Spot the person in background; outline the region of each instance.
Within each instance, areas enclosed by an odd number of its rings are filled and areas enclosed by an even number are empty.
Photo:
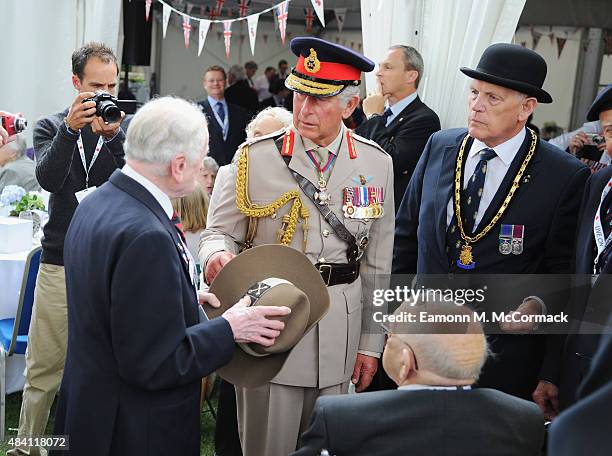
[[[16,139],[16,135],[13,135],[9,136],[7,131],[3,128],[1,122],[0,123],[0,146],[4,145]],[[0,118],[1,118],[5,116],[10,116],[14,115],[9,112],[0,110]]]
[[[254,81],[254,87],[258,95],[258,101],[261,102],[270,97],[271,95],[269,88],[272,81],[277,75],[276,68],[270,66],[265,69],[265,73],[257,77]]]
[[[282,59],[278,62],[278,77],[283,80],[287,78],[289,76],[290,72],[288,67],[288,63],[286,60]]]
[[[0,193],[5,186],[10,185],[17,185],[23,188],[27,191],[39,191],[41,188],[36,178],[34,162],[25,155],[27,144],[24,135],[18,133],[14,141],[0,147]]]
[[[268,107],[258,113],[247,126],[246,131],[247,139],[254,138],[267,135],[292,125],[292,113],[281,107]]]
[[[245,128],[250,118],[248,111],[237,105],[229,103],[225,99],[226,74],[223,68],[215,65],[208,68],[203,74],[203,86],[207,93],[207,98],[198,102],[207,119],[210,138],[209,149],[209,156],[215,159],[220,166],[230,163],[238,147],[245,139]]]
[[[206,227],[206,222],[209,203],[209,196],[199,183],[198,183],[190,194],[177,198],[172,199],[172,205],[174,210],[181,220],[183,230],[185,234],[187,246],[191,254],[197,262],[199,246],[199,241],[201,233]]]
[[[280,107],[285,108],[290,111],[292,110],[292,98],[291,93],[285,85],[284,80],[278,78],[274,78],[270,84],[269,90],[272,95],[268,98],[262,101],[260,105],[262,109],[269,107]]]
[[[390,46],[385,58],[380,62],[377,74],[378,93],[370,94],[363,102],[363,111],[368,119],[356,129],[356,133],[374,141],[386,151],[393,158],[394,176],[395,211],[399,207],[410,179],[430,135],[440,129],[440,121],[435,112],[422,102],[417,93],[418,86],[423,76],[424,64],[420,53],[413,47],[401,45]]]
[[[232,103],[241,107],[248,111],[251,116],[259,110],[259,103],[257,94],[251,87],[246,77],[244,68],[239,65],[233,65],[228,72],[228,80],[229,86],[225,91],[225,98],[228,103]]]
[[[87,100],[95,96],[95,91],[104,91],[116,95],[119,66],[113,50],[103,44],[91,42],[72,53],[72,84],[78,93],[70,106],[62,111],[43,118],[36,123],[32,134],[36,159],[36,177],[42,188],[50,193],[49,206],[49,219],[43,230],[41,262],[37,278],[26,356],[26,378],[20,415],[18,437],[44,436],[50,409],[61,381],[66,357],[67,337],[67,308],[66,279],[64,267],[64,241],[68,227],[79,204],[107,180],[114,171],[125,164],[123,147],[126,125],[119,122],[107,123],[96,114],[96,102]],[[9,455],[39,454],[39,448],[24,445],[10,450]]]
[[[331,454],[357,456],[414,454],[468,456],[502,454],[511,456],[539,455],[544,438],[544,418],[536,404],[495,390],[471,388],[477,379],[487,356],[487,344],[481,325],[475,320],[473,311],[454,303],[418,305],[413,307],[405,303],[396,311],[396,315],[409,314],[415,317],[414,323],[393,323],[383,355],[383,367],[396,386],[392,390],[366,393],[355,395],[321,397],[317,400],[308,429],[302,436],[300,449],[291,456],[319,456],[324,448]],[[418,315],[423,309],[430,316],[467,318],[468,322],[459,325],[451,323],[427,323],[419,320]],[[350,428],[350,438],[345,437]]]
[[[258,67],[257,63],[253,61],[249,61],[245,63],[244,68],[246,74],[246,78],[249,85],[253,90],[255,90],[254,81],[254,75],[256,74]]]
[[[219,166],[214,158],[206,156],[203,161],[201,171],[199,175],[199,183],[206,193],[210,196],[213,190],[219,168]]]

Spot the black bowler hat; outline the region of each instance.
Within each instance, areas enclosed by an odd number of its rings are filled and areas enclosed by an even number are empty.
[[[343,46],[326,41],[322,39],[310,37],[297,37],[291,40],[291,50],[298,57],[298,61],[285,81],[286,87],[293,91],[316,97],[330,97],[338,94],[348,86],[356,86],[360,84],[362,71],[369,72],[373,70],[375,65],[371,60],[356,52]]]
[[[547,72],[547,66],[545,61],[538,53],[519,45],[499,43],[489,46],[483,53],[475,70],[465,67],[459,69],[469,77],[512,89],[536,98],[540,103],[552,103],[552,97],[542,88]]]
[[[597,96],[593,102],[587,114],[587,121],[595,121],[599,120],[599,114],[603,111],[612,110],[612,83],[603,89]]]

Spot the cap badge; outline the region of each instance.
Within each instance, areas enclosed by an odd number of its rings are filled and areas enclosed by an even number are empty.
[[[312,48],[310,48],[310,53],[308,57],[304,60],[304,66],[306,70],[310,73],[317,73],[320,69],[320,62],[317,56],[317,55],[316,51]]]

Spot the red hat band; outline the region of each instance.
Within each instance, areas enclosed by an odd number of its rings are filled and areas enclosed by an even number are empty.
[[[322,79],[338,81],[353,81],[360,80],[361,76],[361,70],[350,65],[340,63],[320,61],[317,57],[316,51],[311,47],[309,56],[307,57],[300,55],[296,65],[295,70],[304,75],[314,78],[318,80]]]

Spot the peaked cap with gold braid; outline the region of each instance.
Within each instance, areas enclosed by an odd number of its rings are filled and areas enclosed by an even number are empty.
[[[309,37],[297,37],[291,40],[291,49],[298,58],[296,65],[285,81],[286,87],[293,91],[316,97],[330,97],[338,94],[348,86],[356,86],[360,84],[362,71],[369,72],[373,70],[375,65],[371,60],[356,52],[346,47],[317,38]]]

